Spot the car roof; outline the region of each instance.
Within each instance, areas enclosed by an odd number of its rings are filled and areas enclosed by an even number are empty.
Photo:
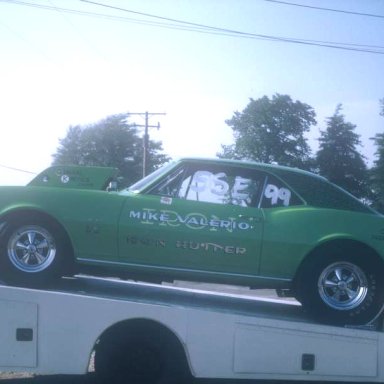
[[[263,163],[246,160],[220,159],[218,158],[214,159],[210,158],[188,157],[182,157],[177,161],[183,162],[204,163],[208,163],[220,165],[225,165],[238,166],[246,168],[251,168],[260,170],[264,171],[278,175],[291,174],[289,173],[299,174],[305,176],[317,178],[321,180],[326,181],[327,179],[321,176],[314,173],[297,168],[272,164]]]

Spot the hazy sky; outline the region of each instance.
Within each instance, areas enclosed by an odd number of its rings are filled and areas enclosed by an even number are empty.
[[[286,0],[306,7],[293,6],[276,1],[257,0],[101,0],[96,2],[121,9],[114,9],[78,0],[36,0],[12,1],[0,0],[0,130],[0,184],[25,184],[33,175],[6,168],[15,168],[31,172],[39,172],[49,166],[61,138],[65,137],[69,125],[94,123],[112,114],[128,112],[166,112],[166,117],[151,117],[150,124],[161,124],[161,131],[150,130],[151,138],[161,140],[166,153],[173,157],[188,156],[214,157],[223,144],[232,143],[232,133],[225,120],[231,118],[234,111],[243,111],[251,98],[255,99],[277,93],[290,95],[294,99],[311,105],[316,110],[318,123],[309,136],[315,151],[320,130],[325,129],[325,118],[333,114],[338,103],[342,103],[346,120],[356,125],[364,145],[361,150],[372,163],[374,150],[369,138],[384,130],[384,117],[379,116],[379,99],[384,98],[384,0]],[[255,35],[272,36],[287,39],[301,39],[348,44],[353,49],[372,49],[382,54],[377,54],[262,39]],[[176,23],[170,19],[253,34],[245,36],[211,30],[191,31],[192,25]],[[360,14],[326,11],[310,7],[331,8]],[[145,123],[140,116],[132,116],[131,122]],[[143,13],[163,17],[153,19]]]

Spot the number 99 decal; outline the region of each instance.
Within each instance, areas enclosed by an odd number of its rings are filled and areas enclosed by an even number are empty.
[[[268,184],[265,189],[264,194],[266,198],[271,200],[271,205],[276,205],[281,201],[284,206],[289,206],[291,196],[291,192],[286,188],[279,188],[276,186],[272,184]]]

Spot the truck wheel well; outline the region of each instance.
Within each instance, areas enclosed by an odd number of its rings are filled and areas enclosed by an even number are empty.
[[[113,325],[104,331],[99,338],[96,343],[96,351],[101,347],[107,343],[111,342],[124,339],[128,335],[133,335],[148,334],[172,341],[173,343],[177,343],[183,348],[181,343],[177,336],[168,328],[164,325],[153,320],[142,318],[138,318],[134,319],[126,320]]]
[[[130,343],[134,342],[135,346],[147,344],[152,345],[160,349],[160,352],[167,361],[163,362],[167,370],[171,371],[164,374],[176,377],[180,377],[179,375],[190,377],[190,369],[188,363],[186,352],[181,342],[176,334],[166,326],[156,321],[143,318],[137,318],[123,321],[116,324],[107,329],[101,334],[94,347],[95,355],[95,367],[96,373],[102,377],[114,375],[121,373],[111,371],[111,365],[115,365],[117,359],[115,352],[120,351],[117,356],[126,356],[130,347]],[[106,355],[114,356],[113,359]],[[124,373],[129,376],[129,371]],[[128,365],[124,362],[124,368]]]
[[[377,253],[374,249],[363,243],[355,240],[343,239],[339,239],[337,240],[333,240],[320,245],[314,249],[304,258],[299,267],[295,275],[293,282],[294,293],[297,289],[297,285],[302,275],[307,269],[310,265],[313,259],[332,252],[337,251],[346,255],[351,254],[364,254],[365,262],[372,264],[374,264],[377,268],[381,269],[381,273],[384,273],[384,262]]]

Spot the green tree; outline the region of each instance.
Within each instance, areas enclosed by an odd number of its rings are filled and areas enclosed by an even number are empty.
[[[127,123],[128,114],[116,114],[108,117],[96,123],[84,126],[78,125],[69,127],[66,137],[59,140],[59,146],[56,153],[53,156],[53,165],[67,165],[72,164],[76,165],[99,166],[111,166],[119,169],[119,174],[122,185],[129,185],[136,181],[142,177],[143,148],[143,141],[135,127]],[[149,155],[148,168],[150,172],[169,160],[168,156],[162,153],[162,143],[150,140],[148,149]]]
[[[374,165],[371,170],[371,182],[373,193],[373,207],[380,211],[384,213],[384,133],[378,133],[372,139],[376,146],[376,153],[375,151],[376,159]],[[384,117],[384,98],[380,100],[380,115]]]
[[[310,130],[311,126],[316,124],[315,113],[312,107],[299,101],[293,101],[289,95],[276,94],[270,99],[266,96],[256,100],[251,99],[248,105],[241,113],[236,111],[231,119],[225,122],[233,129],[235,144],[227,146],[222,145],[222,152],[217,155],[221,158],[247,159],[265,163],[273,163],[302,168],[309,168],[311,151],[304,134]]]
[[[349,122],[345,122],[345,117],[341,112],[343,106],[339,103],[333,116],[327,118],[327,126],[326,130],[321,132],[321,137],[319,138],[320,146],[316,158],[319,173],[327,178],[332,182],[342,187],[354,195],[359,198],[369,198],[370,196],[368,185],[368,171],[363,157],[357,149],[361,144],[359,135],[355,133],[356,126]]]

